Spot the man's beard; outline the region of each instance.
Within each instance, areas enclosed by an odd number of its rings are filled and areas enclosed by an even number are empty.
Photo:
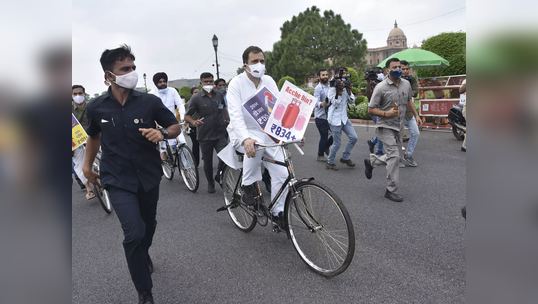
[[[321,83],[326,84],[328,82],[328,78],[325,79],[323,78],[319,80],[321,80]]]
[[[165,85],[164,86],[160,87],[162,86],[158,86],[158,89],[164,89],[168,87]]]

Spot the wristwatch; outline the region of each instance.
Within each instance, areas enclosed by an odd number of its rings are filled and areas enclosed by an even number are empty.
[[[165,128],[161,128],[160,131],[163,135],[165,140],[166,139],[167,139],[169,135],[169,133],[167,129]]]

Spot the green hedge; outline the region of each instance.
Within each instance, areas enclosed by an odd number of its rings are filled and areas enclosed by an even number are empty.
[[[278,83],[278,89],[281,90],[286,80],[295,85],[296,85],[296,83],[295,79],[289,76],[285,76],[281,78]]]

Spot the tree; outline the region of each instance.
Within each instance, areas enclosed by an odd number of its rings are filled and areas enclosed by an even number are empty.
[[[237,75],[238,75],[244,72],[245,69],[243,67],[239,67],[238,69],[237,67],[236,73],[237,71]]]
[[[281,90],[286,80],[295,85],[296,85],[296,83],[295,79],[289,76],[285,76],[280,79],[278,83],[278,89]]]
[[[366,42],[357,30],[352,30],[350,24],[346,24],[339,14],[335,14],[332,10],[326,11],[321,16],[319,8],[312,6],[283,24],[281,28],[281,40],[273,44],[273,50],[265,53],[265,59],[268,72],[277,79],[287,75],[292,75],[299,83],[303,83],[321,68],[327,68],[331,65],[364,67],[365,63],[363,59],[367,50]]]
[[[191,91],[191,87],[187,86],[182,86],[179,90],[179,94],[180,96],[184,96],[187,101],[190,100],[191,96],[190,89]]]
[[[436,68],[421,70],[417,70],[418,76],[421,77],[432,77],[434,73],[442,76],[466,74],[466,33],[441,33],[441,34],[431,37],[422,44],[421,48],[432,52],[440,56],[449,61],[450,66],[442,68]]]
[[[95,93],[94,96],[94,98],[96,98],[100,96],[100,94],[99,93]]]

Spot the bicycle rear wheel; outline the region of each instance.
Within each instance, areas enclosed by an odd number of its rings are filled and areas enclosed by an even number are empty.
[[[289,232],[293,245],[304,262],[315,272],[324,276],[331,277],[340,274],[346,270],[353,259],[355,248],[355,238],[354,229],[349,215],[341,200],[327,187],[315,181],[296,183],[298,195],[294,201],[291,194],[287,196],[285,209]]]
[[[257,222],[257,218],[249,208],[239,201],[242,195],[240,187],[238,187],[237,191],[234,193],[239,178],[241,174],[241,170],[235,170],[226,166],[224,170],[222,179],[224,198],[226,206],[232,205],[231,207],[227,208],[228,214],[236,226],[241,230],[245,232],[250,232],[255,226]]]
[[[190,148],[186,144],[182,144],[179,149],[177,156],[179,165],[179,170],[183,179],[183,180],[187,187],[191,192],[196,192],[199,186],[199,174],[198,169],[194,160],[193,154]]]
[[[101,205],[107,214],[111,213],[113,209],[108,192],[108,191],[101,187],[91,183],[91,187],[94,193],[98,199]],[[99,162],[97,159],[93,164],[93,170],[98,173],[99,173]],[[100,178],[96,180],[100,183]]]
[[[175,171],[173,155],[168,145],[167,144],[166,153],[167,159],[165,160],[161,160],[161,164],[163,171],[164,175],[168,180],[172,180],[174,176],[174,171]]]

